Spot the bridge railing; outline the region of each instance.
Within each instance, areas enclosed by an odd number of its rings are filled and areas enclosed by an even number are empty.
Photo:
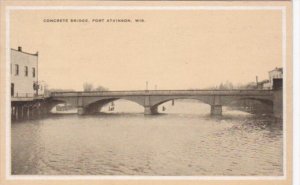
[[[79,91],[73,92],[75,91],[63,92],[65,91],[59,92],[51,92],[50,95],[51,97],[70,96],[125,96],[136,95],[134,96],[143,95],[272,95],[272,90],[135,90],[133,91],[91,91],[87,92]]]
[[[50,97],[49,95],[34,95],[34,94],[30,96],[29,95],[25,96],[11,96],[10,98],[12,102],[19,101],[32,101],[37,100],[46,99]]]
[[[16,93],[12,96],[10,97],[17,98],[31,98],[35,97],[35,93],[17,93],[19,92]]]

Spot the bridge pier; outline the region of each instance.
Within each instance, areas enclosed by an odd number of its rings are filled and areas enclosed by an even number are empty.
[[[29,120],[30,116],[29,110],[30,111],[28,106],[27,106],[25,112],[25,116],[27,120],[28,118]]]
[[[13,105],[11,108],[11,119],[14,120],[22,120],[25,116],[25,110],[24,110],[25,108],[23,104],[15,104],[17,105]]]
[[[12,119],[16,119],[16,108],[17,107],[13,106],[11,108],[11,117]]]
[[[19,118],[19,106],[15,106],[15,119],[18,120]]]
[[[222,114],[222,105],[211,105],[211,115],[214,116],[221,116]]]
[[[145,106],[144,109],[144,115],[148,115],[157,114],[158,113],[157,108],[158,107],[153,108],[155,107]]]
[[[79,114],[77,115],[84,115],[86,113],[86,109],[83,107],[78,107],[77,113]]]
[[[94,114],[99,113],[99,107],[96,105],[92,106],[87,107],[89,108],[85,108],[85,113],[88,114]]]
[[[279,119],[283,119],[283,90],[281,89],[279,90],[274,90],[273,101],[273,113],[274,117]]]
[[[16,105],[16,118],[15,116],[16,120],[18,120],[23,118],[22,108],[22,105],[18,105],[17,107]]]

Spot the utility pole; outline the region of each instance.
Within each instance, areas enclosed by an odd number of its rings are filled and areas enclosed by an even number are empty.
[[[146,81],[146,91],[148,91],[148,81]]]

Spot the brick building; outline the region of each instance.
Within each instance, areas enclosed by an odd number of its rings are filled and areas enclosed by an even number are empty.
[[[31,97],[36,96],[38,92],[37,88],[38,76],[38,52],[34,54],[29,53],[22,51],[22,47],[18,47],[18,49],[11,49],[11,62],[10,66],[11,84],[11,96],[14,97]]]

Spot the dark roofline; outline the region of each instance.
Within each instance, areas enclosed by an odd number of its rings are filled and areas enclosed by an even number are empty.
[[[283,72],[283,68],[281,67],[278,68],[277,66],[276,68],[268,72],[276,71],[280,71]]]
[[[34,56],[38,56],[38,52],[34,54],[22,51],[20,51],[17,49],[11,48],[11,50],[12,50],[26,54]]]

